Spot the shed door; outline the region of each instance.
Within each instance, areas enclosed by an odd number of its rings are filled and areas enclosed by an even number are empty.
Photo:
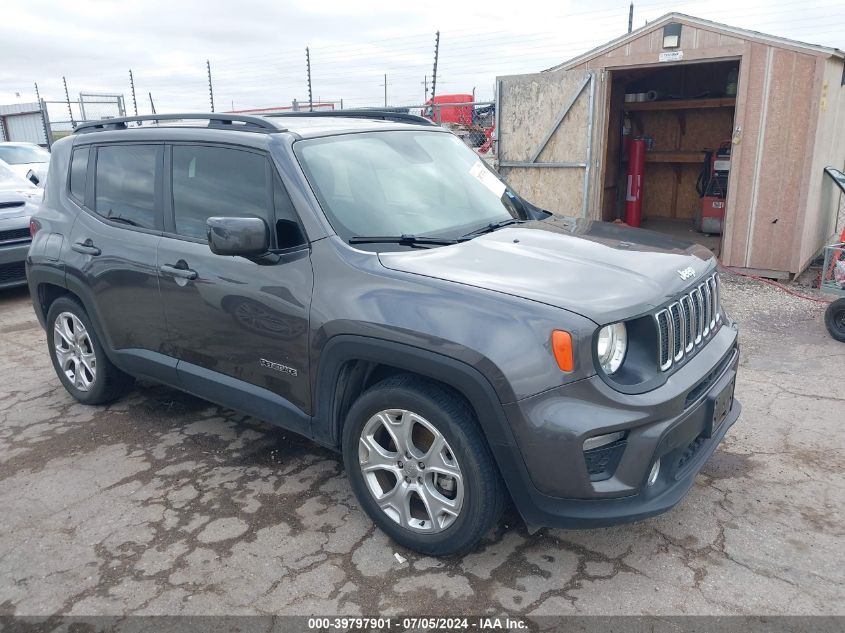
[[[572,70],[503,77],[499,79],[497,97],[499,169],[514,190],[533,203],[557,214],[586,217],[591,175],[592,140],[595,82],[594,72]]]

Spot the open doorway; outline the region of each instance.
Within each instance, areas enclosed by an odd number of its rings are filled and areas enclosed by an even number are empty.
[[[729,185],[731,139],[734,127],[736,92],[740,60],[625,68],[608,70],[610,84],[602,198],[602,220],[626,220],[626,199],[631,197],[629,174],[634,141],[642,141],[645,157],[642,173],[641,226],[686,240],[701,243],[719,255],[724,220],[731,211],[727,206],[727,191]]]

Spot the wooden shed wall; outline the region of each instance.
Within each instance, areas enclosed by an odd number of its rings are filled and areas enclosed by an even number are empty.
[[[733,220],[728,223],[727,260],[733,265],[762,270],[797,272],[794,254],[800,248],[808,191],[811,161],[817,122],[817,113],[813,98],[817,56],[753,43],[747,56],[753,76],[748,89],[744,91],[745,108],[737,118],[736,125],[743,125],[739,169],[731,174],[731,184],[736,194],[726,207]],[[737,228],[745,227],[745,243],[738,239]],[[760,94],[752,94],[751,86],[762,82]],[[756,134],[748,132],[756,128]]]
[[[821,246],[839,237],[835,234],[837,215],[841,204],[840,191],[823,172],[824,167],[831,166],[841,170],[845,169],[845,88],[842,84],[844,61],[833,58],[826,60],[819,59],[817,69],[822,77],[814,99],[817,105],[819,122],[810,169],[809,185],[804,226],[799,249],[796,253],[795,269],[801,270],[814,258]]]
[[[576,92],[587,75],[582,72],[548,72],[502,78],[499,100],[500,140],[498,159],[500,163],[529,161],[545,136],[552,128],[561,110]],[[581,216],[585,170],[581,168],[500,167],[500,170],[514,189],[539,206],[561,215]],[[538,162],[584,162],[587,152],[587,140],[585,132],[589,111],[588,87],[583,90],[562,122],[538,157]]]
[[[741,55],[744,49],[745,41],[735,36],[689,24],[679,20],[683,25],[680,48],[683,52],[685,62],[700,60],[709,60],[719,57],[733,57]],[[656,64],[659,53],[663,52],[662,43],[662,28],[656,28],[627,43],[611,49],[600,55],[578,65],[572,68],[595,69]]]

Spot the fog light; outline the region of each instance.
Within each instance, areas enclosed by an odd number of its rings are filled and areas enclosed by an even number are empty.
[[[647,486],[652,486],[656,481],[659,474],[660,468],[660,460],[657,460],[653,465],[649,474],[647,482]]]

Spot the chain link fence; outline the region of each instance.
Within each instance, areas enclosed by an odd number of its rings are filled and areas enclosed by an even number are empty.
[[[495,159],[495,134],[496,124],[495,101],[473,101],[471,95],[443,95],[423,104],[398,106],[353,108],[357,110],[377,110],[418,115],[449,129],[469,147],[489,159]],[[341,111],[345,108],[343,100],[315,102],[309,106],[308,100],[294,100],[291,105],[231,110],[231,113],[262,115],[266,114],[315,111]]]
[[[471,95],[444,95],[430,100],[421,106],[413,106],[410,110],[440,125],[449,129],[456,135],[468,146],[480,154],[490,157],[495,156],[495,136],[496,124],[495,103],[491,101],[473,101]]]
[[[69,135],[72,131],[75,125],[81,122],[126,116],[124,96],[120,94],[96,93],[80,93],[76,100],[44,100],[44,106],[52,134],[53,140]]]
[[[472,101],[472,95],[442,95],[421,104],[384,108],[375,106],[371,109],[395,111],[419,115],[447,128],[457,136],[468,146],[487,159],[496,160],[496,122],[495,101]],[[81,122],[127,116],[125,101],[123,94],[86,92],[71,100],[43,100],[44,119],[51,132],[51,141],[71,133],[75,125]],[[280,112],[309,111],[308,100],[294,100],[290,105],[232,110],[233,113],[267,114]],[[314,102],[311,107],[316,111],[344,110],[344,100]]]

